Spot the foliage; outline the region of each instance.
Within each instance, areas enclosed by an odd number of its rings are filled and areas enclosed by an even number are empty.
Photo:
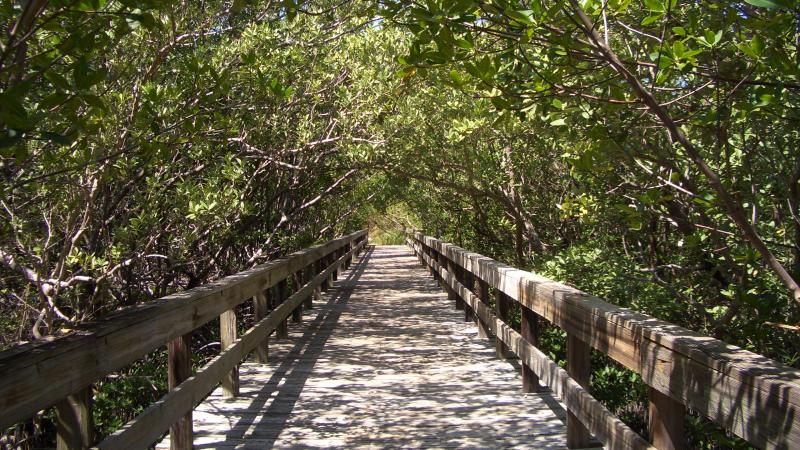
[[[797,150],[800,73],[796,6],[787,1],[680,2],[668,0],[477,1],[473,0],[272,2],[147,0],[33,1],[0,3],[0,177],[0,347],[65,332],[114,310],[198,285],[340,233],[367,225],[377,243],[402,243],[401,227],[414,227],[521,268],[534,270],[614,302],[716,337],[798,367],[800,336],[790,328],[800,321],[796,281],[800,275],[800,167]],[[152,399],[163,380],[152,391],[141,381],[162,369],[154,358],[98,389],[103,433],[111,430]],[[642,430],[644,401],[641,380],[596,354],[591,390],[634,427]],[[742,445],[701,420],[692,418],[693,443],[704,448]],[[564,361],[563,335],[548,328],[542,346],[558,361]],[[205,328],[195,344],[204,347],[216,338]]]

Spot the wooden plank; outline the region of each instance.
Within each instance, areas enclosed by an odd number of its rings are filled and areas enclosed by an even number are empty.
[[[488,307],[489,303],[489,285],[484,281],[478,278],[476,278],[478,285],[477,295],[482,303]],[[490,333],[486,324],[476,315],[478,322],[479,336],[483,338],[490,338]]]
[[[461,267],[457,265],[456,271],[457,279],[462,285],[469,286],[466,281],[468,272]],[[474,314],[469,306],[463,302],[462,298],[461,302],[464,306],[464,321],[467,322],[473,321]]]
[[[461,270],[463,278],[463,283],[471,292],[475,293],[475,280],[474,275],[470,272],[462,268]],[[469,307],[465,309],[470,312],[469,313],[465,320],[474,321],[477,325],[477,317]]]
[[[235,310],[230,310],[223,313],[220,317],[220,331],[221,347],[223,351],[233,345],[237,339],[237,320]],[[239,381],[238,364],[232,367],[225,375],[222,379],[222,385],[225,395],[230,398],[238,396],[239,392]]]
[[[649,425],[650,439],[653,446],[661,450],[682,450],[685,446],[685,433],[684,428],[686,413],[685,406],[671,398],[654,389],[649,388]]]
[[[75,393],[70,395],[56,405],[56,429],[57,433],[56,440],[57,450],[88,449],[93,442],[92,387],[89,386]]]
[[[455,291],[451,288],[449,284],[451,280],[446,278],[444,281],[445,285],[445,289],[448,294],[448,299],[454,300],[456,309],[460,310],[464,310],[464,303],[458,296]],[[453,261],[443,256],[448,272],[448,276],[455,279],[456,275],[456,266]]]
[[[34,342],[0,353],[0,428],[6,428],[54,404],[68,395],[94,382],[109,373],[127,365],[174,338],[190,332],[277,282],[281,278],[350,242],[366,235],[366,229],[317,246],[306,249],[200,287],[164,297],[158,300],[124,309],[67,336]]]
[[[540,329],[539,317],[532,311],[526,308],[521,308],[521,329],[520,334],[524,340],[533,346],[538,348],[539,345]],[[522,369],[522,389],[524,393],[539,392],[543,389],[540,385],[538,377],[532,369],[527,364],[523,362]]]
[[[473,253],[417,233],[416,237],[437,251],[444,252],[485,281],[511,296],[528,308],[639,374],[648,385],[699,412],[739,436],[760,447],[800,447],[800,421],[793,420],[800,408],[800,371],[767,358],[672,324],[614,305],[570,287],[531,273],[512,268],[484,256]]]
[[[510,297],[500,290],[495,290],[495,314],[500,320],[507,324],[510,322],[511,301]],[[508,359],[514,356],[502,339],[495,339],[496,354],[499,359]]]
[[[298,351],[295,341],[273,345],[273,363],[268,366],[246,363],[241,366],[242,395],[235,403],[223,398],[217,388],[196,410],[197,446],[204,448],[374,448],[442,448],[499,448],[521,450],[562,449],[566,438],[560,408],[550,409],[555,402],[550,394],[521,396],[517,393],[519,380],[511,365],[492,359],[486,345],[476,345],[474,333],[465,332],[470,326],[460,322],[461,312],[451,311],[449,303],[432,284],[418,282],[425,275],[405,249],[392,246],[378,246],[366,265],[338,294],[349,295],[346,302],[324,302],[319,308],[321,317],[337,316],[335,320],[326,320],[306,332],[305,341],[319,344]],[[166,441],[155,448],[166,449]],[[414,323],[409,328],[397,324]]]
[[[304,270],[303,280],[306,282],[314,277],[316,273],[314,271],[314,265],[310,263]],[[315,288],[314,294],[308,296],[303,305],[304,308],[310,310],[313,308],[313,303],[316,298],[316,294],[317,290]],[[348,252],[352,250],[352,246],[348,244],[349,247]],[[352,258],[352,253],[350,257]]]
[[[268,315],[269,307],[269,300],[265,292],[261,292],[254,297],[254,320],[256,323],[260,321]],[[267,335],[263,341],[257,344],[254,350],[255,354],[256,362],[261,363],[267,363],[269,358],[269,338]]]
[[[567,372],[571,378],[583,388],[588,390],[591,373],[590,356],[590,346],[574,336],[575,335],[567,334]],[[581,422],[577,412],[568,408],[567,415],[567,446],[571,449],[580,449],[590,447],[592,439],[590,432]]]
[[[200,402],[229,370],[238,364],[258,343],[279,326],[314,288],[330,276],[334,266],[343,262],[343,258],[330,266],[285,301],[276,307],[269,315],[247,331],[239,339],[204,366],[198,372],[164,396],[131,421],[101,442],[96,448],[126,450],[132,448],[144,448],[149,446],[159,438],[164,429]]]
[[[191,333],[178,337],[168,343],[168,385],[170,390],[175,388],[192,375],[191,344]],[[190,409],[187,413],[177,419],[170,427],[170,436],[171,450],[191,450],[193,442],[193,429],[192,412]]]
[[[303,306],[306,301],[305,298],[298,307],[293,310],[292,315],[292,323],[302,323],[302,318]],[[303,276],[303,270],[295,272],[293,276],[293,284],[295,291],[298,290],[298,287],[304,285],[305,283]]]
[[[588,428],[590,432],[610,449],[653,449],[651,445],[622,422],[593,397],[565,371],[538,349],[524,340],[520,334],[494,315],[492,311],[462,285],[452,278],[451,288],[458,291],[490,328],[491,332],[506,344],[510,350],[517,354],[555,394],[559,395],[569,411],[573,411],[578,420]],[[430,265],[447,280],[447,271],[436,262],[426,257],[426,263]]]
[[[283,278],[277,285],[274,292],[276,297],[276,304],[282,304],[287,299],[288,287],[287,279]],[[284,319],[279,325],[276,331],[276,339],[288,339],[288,319]]]
[[[328,281],[328,285],[329,287],[333,287],[336,280],[335,274],[333,270],[329,272]],[[325,259],[326,263],[326,266],[331,266],[333,263],[335,256],[332,254]]]

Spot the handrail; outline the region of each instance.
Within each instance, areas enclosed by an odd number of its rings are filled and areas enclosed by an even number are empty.
[[[573,288],[538,275],[511,267],[415,231],[407,231],[408,242],[420,259],[443,284],[452,298],[467,305],[467,315],[477,314],[482,329],[488,328],[523,361],[523,376],[527,370],[563,396],[568,409],[568,442],[581,433],[578,421],[611,448],[631,448],[630,436],[615,418],[609,418],[584,395],[585,391],[566,380],[550,360],[536,348],[536,321],[543,318],[566,331],[568,336],[567,362],[570,379],[585,387],[589,384],[588,347],[592,347],[639,374],[649,387],[650,407],[650,432],[655,448],[679,448],[683,446],[683,425],[686,405],[751,443],[762,448],[800,448],[800,371],[765,357],[637,312],[617,306]],[[509,308],[506,300],[521,305],[522,333],[518,333],[503,321]],[[488,308],[488,286],[496,292],[495,315]],[[586,414],[585,407],[593,408],[594,414]]]
[[[352,258],[366,243],[367,230],[362,230],[322,244],[302,250],[206,285],[164,297],[143,305],[126,308],[71,334],[46,341],[37,341],[0,353],[0,428],[5,428],[59,402],[59,422],[62,422],[62,404],[69,403],[65,408],[79,415],[86,405],[76,405],[73,397],[104,376],[127,365],[157,348],[180,339],[216,317],[236,317],[228,311],[251,298],[256,302],[256,309],[265,308],[265,291],[272,287],[282,287],[285,296],[287,278],[294,277],[295,286],[304,286],[290,297],[277,299],[281,304],[264,317],[239,340],[223,337],[224,352],[205,367],[225,367],[222,372],[228,372],[272,331],[309,300],[311,292],[327,285],[341,265],[348,265]],[[81,447],[91,444],[83,438],[71,436]],[[66,423],[65,429],[75,424]],[[199,372],[192,380],[201,377]],[[235,335],[235,321],[232,328]]]

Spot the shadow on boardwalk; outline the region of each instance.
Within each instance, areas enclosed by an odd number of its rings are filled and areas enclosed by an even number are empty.
[[[195,410],[195,448],[564,448],[564,411],[549,394],[520,394],[519,372],[509,363],[495,359],[492,343],[478,338],[475,327],[462,321],[463,314],[452,310],[446,298],[405,246],[372,247],[342,277],[301,325],[292,326],[289,340],[270,341],[270,364],[244,363],[241,369],[241,397],[225,400],[218,389]]]

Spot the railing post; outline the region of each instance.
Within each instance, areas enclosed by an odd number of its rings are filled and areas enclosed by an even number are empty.
[[[93,435],[92,404],[92,386],[90,385],[68,396],[56,405],[57,450],[78,449],[87,449],[92,445]]]
[[[223,312],[220,318],[220,328],[221,348],[224,350],[233,345],[237,337],[237,321],[234,309]],[[223,393],[225,397],[235,397],[239,395],[239,368],[237,363],[230,371],[226,373],[222,380]]]
[[[471,293],[475,294],[475,284],[476,276],[470,271],[464,268],[465,280],[465,284],[468,289]],[[477,325],[479,321],[477,313],[471,306],[467,305],[470,315],[467,319],[473,321]]]
[[[590,346],[572,334],[567,333],[567,371],[571,377],[579,384],[588,390],[591,371],[590,360]],[[587,429],[571,411],[567,411],[567,447],[571,449],[584,448],[588,447],[591,442],[591,435]]]
[[[168,342],[168,384],[170,391],[192,375],[191,354],[191,333],[187,333]],[[193,429],[192,410],[189,410],[186,414],[177,420],[170,428],[170,446],[171,450],[191,450],[193,442]]]
[[[331,288],[334,286],[334,282],[336,279],[335,274],[335,270],[329,274],[328,279],[328,287]],[[331,254],[326,258],[326,262],[325,266],[328,267],[332,265],[335,260],[333,254]]]
[[[478,284],[478,288],[477,295],[482,303],[488,307],[489,305],[489,284],[481,279],[477,277]],[[488,328],[484,322],[478,318],[477,322],[478,326],[479,336],[482,338],[486,338],[490,337],[490,332]]]
[[[321,302],[322,298],[322,290],[323,290],[321,285],[317,285],[314,289],[312,299],[314,300],[309,300],[310,305],[314,302]],[[311,267],[312,273],[315,278],[320,272],[320,266],[318,262],[315,262]],[[311,309],[311,306],[308,307]]]
[[[265,318],[268,314],[269,309],[268,298],[265,293],[261,292],[254,297],[254,319],[256,323]],[[268,341],[269,337],[267,335],[264,340],[256,345],[255,350],[256,362],[261,363],[267,363],[268,361],[269,348]]]
[[[537,348],[539,344],[540,331],[540,324],[539,317],[536,313],[524,306],[521,306],[521,334],[524,340]],[[522,369],[522,376],[523,392],[527,393],[534,392],[539,392],[543,389],[540,385],[539,378],[528,365],[523,362]]]
[[[304,279],[306,283],[310,281],[314,278],[315,274],[314,269],[314,264],[310,264],[304,268]],[[304,302],[304,307],[310,311],[313,307],[313,302],[315,299],[316,290],[319,288],[315,288],[314,292],[307,297]]]
[[[436,254],[438,263],[441,268],[448,270],[448,264],[446,256],[440,251],[436,250]],[[440,271],[437,278],[439,282],[445,291],[449,293],[449,287],[446,281]]]
[[[451,288],[449,283],[447,280],[443,280],[448,296],[448,300],[454,300],[456,309],[460,310],[464,309],[464,303],[457,294],[456,291]],[[445,257],[445,261],[446,269],[451,277],[458,279],[458,273],[457,275],[458,268],[454,262],[449,259],[450,258]]]
[[[315,264],[317,269],[317,275],[323,272],[327,266],[325,263],[327,257],[323,257],[317,260]],[[329,290],[328,276],[321,283],[320,287],[323,292]]]
[[[276,298],[276,305],[281,304],[286,301],[288,288],[288,284],[287,279],[283,278],[277,285],[275,290]],[[283,320],[282,320],[276,329],[276,338],[281,339],[288,339],[288,318]]]
[[[293,282],[294,292],[298,292],[305,283],[302,269],[293,274]],[[302,321],[303,303],[305,303],[305,300],[297,306],[292,312],[292,321],[295,323],[301,323]]]
[[[682,450],[685,446],[684,421],[685,421],[686,409],[684,405],[668,396],[652,388],[649,388],[649,428],[652,445],[660,450]]]
[[[455,265],[457,279],[459,283],[466,287],[471,291],[471,288],[467,282],[468,278],[468,273],[465,268]],[[458,299],[462,302],[464,309],[464,322],[470,322],[473,316],[471,308],[466,300],[462,296],[458,295]]]
[[[337,261],[340,255],[340,249],[338,249],[331,253],[331,264]],[[332,281],[334,281],[338,280],[338,276],[339,268],[338,266],[333,270],[332,275]]]
[[[512,299],[499,289],[495,289],[495,315],[506,324],[510,324],[510,316]],[[496,354],[498,358],[505,359],[509,359],[514,356],[506,344],[502,342],[501,336],[496,336],[495,343]]]

